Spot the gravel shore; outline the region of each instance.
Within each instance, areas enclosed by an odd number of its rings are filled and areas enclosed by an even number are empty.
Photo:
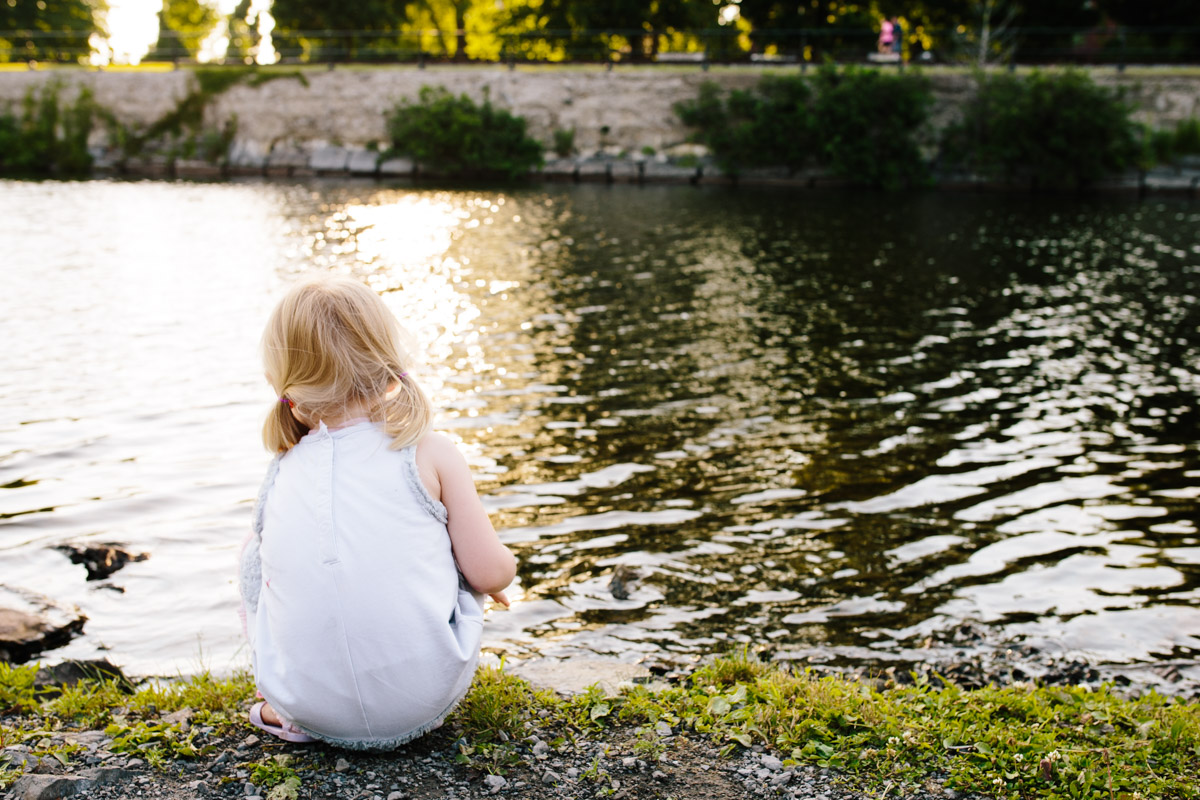
[[[190,800],[194,798],[314,798],[357,800],[437,800],[498,797],[537,800],[571,800],[586,798],[659,798],[843,800],[876,796],[846,777],[815,767],[785,768],[778,755],[757,748],[723,756],[709,743],[672,730],[662,722],[655,732],[656,752],[645,751],[646,732],[632,727],[606,728],[601,739],[582,736],[566,743],[536,729],[515,745],[518,761],[498,775],[458,762],[459,743],[453,730],[442,729],[392,753],[376,754],[346,752],[322,745],[289,745],[257,732],[248,725],[222,738],[213,731],[197,730],[195,743],[212,746],[212,752],[199,758],[169,761],[159,770],[139,758],[110,752],[112,741],[102,730],[49,733],[50,744],[78,743],[80,749],[64,764],[52,757],[34,758],[26,744],[10,746],[2,751],[9,763],[25,763],[26,773],[7,790],[12,800],[51,800],[75,795],[96,800]],[[254,785],[251,775],[255,765],[281,758],[299,780],[299,787]],[[918,800],[951,800],[961,796],[932,782],[920,789],[886,794]]]

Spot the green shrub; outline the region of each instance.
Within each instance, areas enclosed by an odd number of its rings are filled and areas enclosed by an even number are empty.
[[[946,129],[943,139],[943,152],[949,162],[994,177],[1031,179],[1035,184],[1056,187],[1081,187],[1104,175],[1129,167],[1138,159],[1137,130],[1120,95],[1095,85],[1086,74],[1074,70],[1053,74],[1037,71],[1022,79],[1010,74],[980,75],[977,94],[965,107],[963,121]]]
[[[24,97],[19,115],[10,111],[0,113],[0,171],[24,174],[47,174],[78,175],[88,173],[93,161],[86,145],[96,117],[96,107],[89,90],[82,88],[72,105],[63,105],[60,97],[62,86],[55,82],[43,87],[39,93],[31,89]]]
[[[755,92],[734,89],[725,100],[719,86],[711,81],[702,84],[697,100],[678,103],[674,109],[685,124],[699,129],[696,139],[709,147],[718,165],[724,172],[736,174],[740,169],[767,166],[784,166],[793,172],[805,166],[814,153],[812,112],[810,108],[811,94],[807,81],[797,76],[789,77],[765,76],[759,83]]]
[[[1177,155],[1200,155],[1200,118],[1192,117],[1177,124],[1174,134],[1173,148]]]
[[[821,160],[837,176],[890,189],[926,182],[929,173],[918,142],[925,128],[933,101],[928,81],[916,73],[886,74],[878,70],[850,67],[840,71],[828,63],[817,74],[817,100],[814,108],[816,138],[821,149]]]
[[[494,107],[486,96],[482,105],[476,105],[466,94],[456,97],[443,88],[426,86],[421,89],[417,103],[404,101],[394,109],[387,123],[392,143],[392,152],[408,156],[424,167],[448,175],[502,176],[512,180],[543,164],[542,146],[526,134],[526,120]]]
[[[560,129],[553,132],[553,146],[554,152],[560,157],[567,158],[574,150],[575,129]]]
[[[794,172],[813,162],[829,167],[834,174],[858,182],[890,188],[924,181],[928,173],[917,142],[933,101],[927,81],[915,74],[886,75],[876,70],[852,68],[841,70],[829,64],[821,69],[813,84],[801,76],[764,76],[754,91],[734,90],[725,99],[716,83],[704,83],[696,100],[677,104],[676,111],[683,122],[698,129],[697,139],[708,146],[721,169],[730,173],[751,167],[783,166]]]

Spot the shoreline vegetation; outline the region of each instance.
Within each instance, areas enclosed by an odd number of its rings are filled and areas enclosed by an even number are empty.
[[[674,103],[672,112],[688,139],[662,148],[618,145],[605,125],[599,129],[600,147],[577,148],[575,128],[553,128],[540,140],[530,136],[526,118],[493,104],[485,84],[480,101],[448,91],[432,73],[415,98],[401,99],[384,112],[385,139],[356,144],[321,142],[308,146],[270,144],[264,153],[245,146],[236,114],[221,116],[212,111],[222,94],[237,86],[253,90],[278,79],[297,83],[303,93],[316,78],[312,68],[198,67],[187,70],[189,90],[162,116],[145,124],[123,120],[96,102],[89,88],[54,77],[28,89],[22,102],[0,110],[0,176],[35,177],[113,176],[218,179],[239,177],[300,178],[333,176],[444,181],[562,180],[579,182],[780,185],[811,188],[857,187],[890,190],[1118,191],[1196,193],[1200,188],[1200,116],[1157,127],[1137,122],[1124,90],[1098,85],[1087,70],[1067,69],[968,72],[972,88],[955,102],[952,114],[933,119],[935,100],[929,77],[935,70],[825,65],[804,71],[763,70],[753,86],[728,89],[706,78],[695,97]]]
[[[245,717],[255,691],[249,673],[131,682],[113,668],[38,673],[38,665],[0,665],[0,785],[11,797],[47,800],[83,793],[96,798],[134,797],[256,796],[279,800],[307,797],[378,797],[392,800],[495,795],[529,798],[594,797],[742,797],[1099,798],[1132,800],[1200,797],[1200,708],[1195,702],[1156,694],[1123,695],[1112,686],[993,685],[967,691],[944,679],[901,683],[785,669],[744,651],[717,657],[689,673],[607,694],[597,687],[569,697],[538,689],[501,668],[482,667],[471,691],[442,728],[391,754],[365,754],[276,742],[250,726]]]

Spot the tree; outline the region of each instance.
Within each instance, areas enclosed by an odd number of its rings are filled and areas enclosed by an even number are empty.
[[[202,0],[164,0],[159,15],[159,37],[147,60],[170,60],[180,58],[193,58],[199,53],[201,45],[221,19],[215,7]]]
[[[274,0],[271,12],[276,22],[273,38],[281,55],[302,57],[308,60],[348,60],[385,55],[392,58],[406,49],[416,51],[415,43],[409,42],[406,48],[402,30],[413,2],[406,0]]]
[[[548,41],[561,48],[568,59],[608,59],[615,50],[636,61],[652,59],[658,52],[660,35],[682,32],[688,33],[717,27],[718,7],[709,0],[616,0],[600,3],[583,0],[545,0],[540,5],[530,4],[514,9],[509,22],[509,28],[533,27]]]
[[[258,29],[261,15],[251,8],[253,0],[241,0],[226,20],[229,42],[226,54],[227,59],[249,63],[253,61],[261,44],[261,37]]]
[[[107,4],[101,0],[0,0],[0,61],[18,61],[39,60],[69,62],[85,61],[91,53],[90,37],[94,34],[106,35],[100,21],[107,10]]]
[[[867,4],[836,2],[831,3],[785,2],[781,0],[743,0],[739,3],[740,15],[753,26],[750,36],[754,51],[761,52],[773,48],[811,60],[822,54],[828,54],[837,57],[842,54],[858,59],[868,50],[873,49],[875,36],[875,18]]]

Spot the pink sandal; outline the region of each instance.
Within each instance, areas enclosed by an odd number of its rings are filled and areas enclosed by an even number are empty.
[[[258,702],[251,707],[249,717],[251,724],[272,735],[289,742],[298,743],[309,743],[317,741],[312,737],[289,724],[279,725],[272,725],[264,721],[261,712],[265,702]]]

